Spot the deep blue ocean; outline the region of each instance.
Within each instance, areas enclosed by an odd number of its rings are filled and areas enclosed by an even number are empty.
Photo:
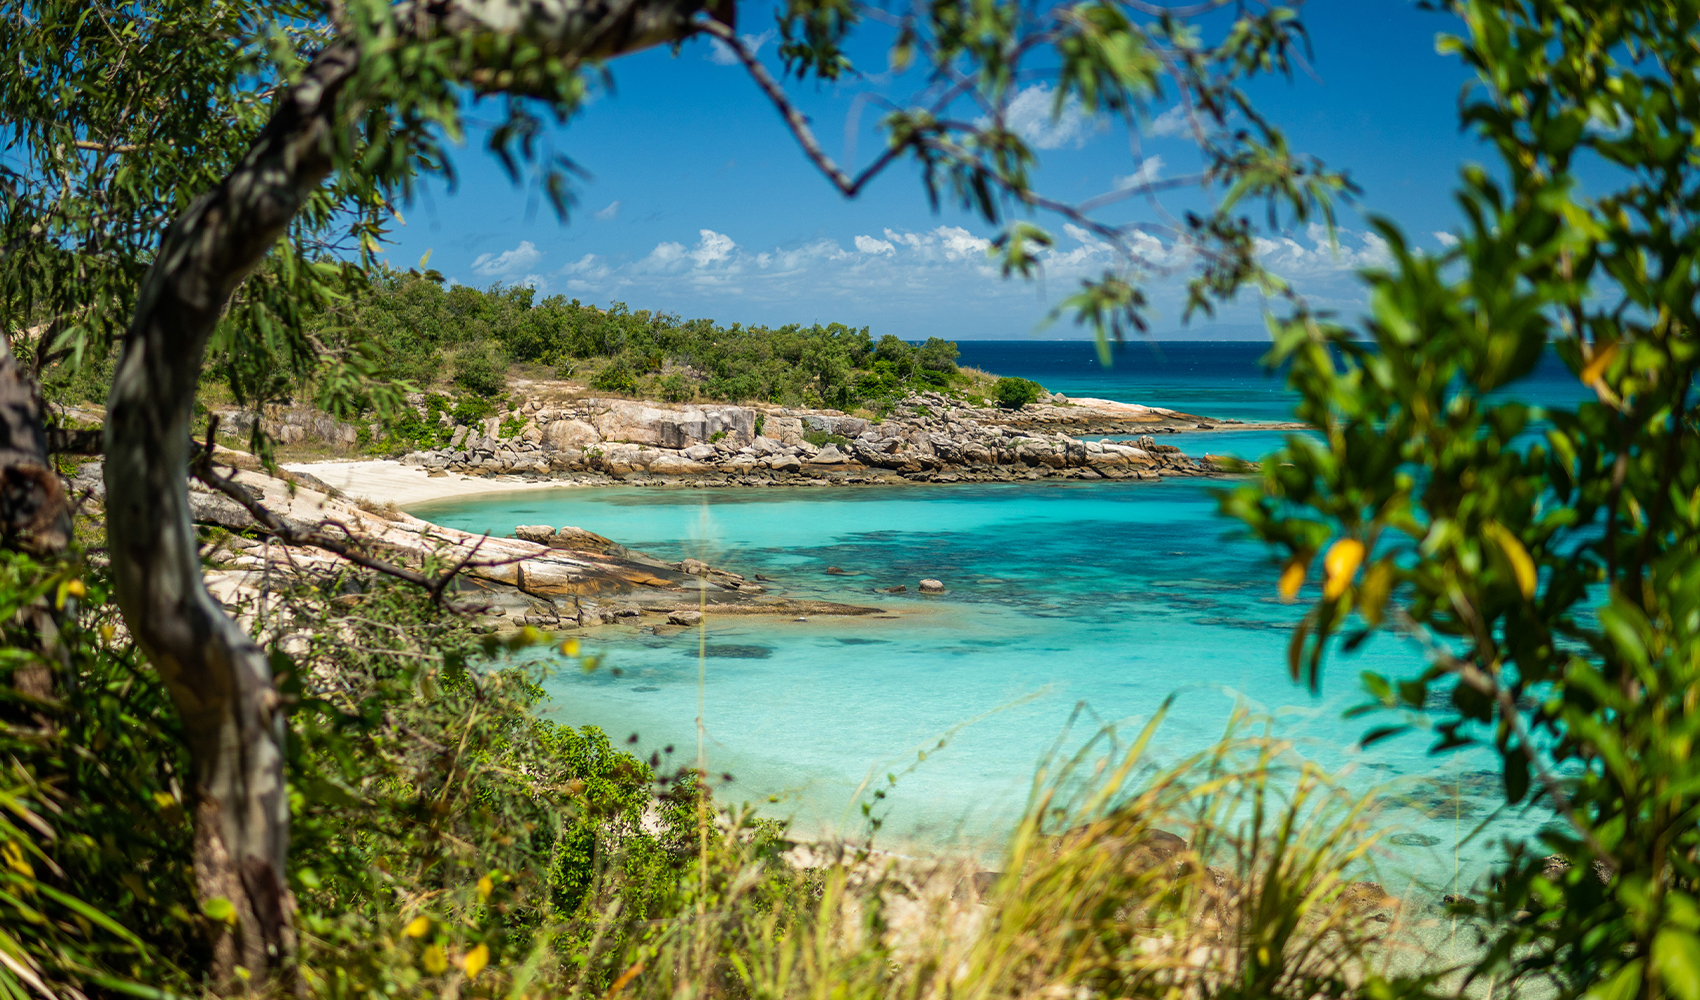
[[[888,845],[990,850],[1024,806],[1036,766],[1079,711],[1072,741],[1104,724],[1130,734],[1173,693],[1179,696],[1151,751],[1153,761],[1175,760],[1217,741],[1236,706],[1247,708],[1295,743],[1293,755],[1344,775],[1351,788],[1381,790],[1384,822],[1399,828],[1401,846],[1379,856],[1382,878],[1444,892],[1477,876],[1492,851],[1491,836],[1527,833],[1540,817],[1503,812],[1494,758],[1473,750],[1432,757],[1421,733],[1359,749],[1357,738],[1380,718],[1344,720],[1341,713],[1363,700],[1356,677],[1364,669],[1414,674],[1424,665],[1417,647],[1383,636],[1332,661],[1319,694],[1290,682],[1284,661],[1291,626],[1304,608],[1279,602],[1271,556],[1216,513],[1217,481],[1176,480],[1159,483],[1073,483],[765,489],[561,488],[417,505],[412,512],[450,526],[505,535],[518,524],[578,525],[671,560],[691,556],[740,572],[772,577],[774,592],[877,606],[880,616],[794,621],[712,620],[701,687],[696,631],[660,636],[634,629],[602,629],[593,643],[605,656],[597,672],[559,671],[547,683],[560,722],[599,725],[621,740],[634,733],[643,752],[673,745],[685,761],[694,754],[699,693],[703,701],[710,768],[734,775],[726,795],[793,819],[803,831],[857,834],[868,789],[900,776],[878,807],[888,814],[881,836]],[[1260,369],[1261,343],[1130,343],[1104,369],[1090,343],[971,342],[962,344],[962,364],[1035,379],[1053,391],[1164,406],[1208,417],[1289,420],[1291,400],[1281,379]],[[1551,406],[1578,398],[1580,387],[1554,358],[1508,394]],[[1281,435],[1243,432],[1166,437],[1188,449],[1261,456]],[[914,591],[923,576],[943,580],[950,593],[925,598]],[[1488,839],[1458,842],[1486,819]],[[909,587],[901,596],[875,592],[898,583]]]

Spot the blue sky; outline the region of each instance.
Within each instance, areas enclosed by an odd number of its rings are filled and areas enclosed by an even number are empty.
[[[1041,283],[1004,280],[989,271],[981,248],[995,232],[954,208],[932,212],[914,167],[891,168],[856,200],[845,200],[807,162],[773,109],[743,70],[704,41],[679,52],[652,51],[612,63],[614,88],[548,137],[551,145],[587,170],[571,220],[563,225],[532,188],[516,186],[475,143],[458,152],[458,190],[431,186],[406,209],[389,257],[409,267],[429,248],[433,267],[466,284],[521,283],[598,304],[611,302],[747,324],[841,321],[912,340],[1087,337],[1067,320],[1044,326],[1052,305],[1107,259],[1107,248],[1065,231],[1060,219],[1037,219],[1060,237]],[[1303,14],[1314,44],[1313,76],[1264,80],[1250,88],[1258,106],[1287,132],[1294,148],[1348,171],[1364,190],[1356,209],[1343,211],[1339,251],[1332,253],[1314,230],[1271,234],[1265,261],[1314,301],[1350,317],[1362,308],[1354,271],[1382,257],[1363,215],[1384,214],[1399,222],[1415,245],[1438,250],[1457,217],[1451,193],[1461,163],[1487,157],[1455,124],[1463,67],[1434,52],[1434,37],[1456,23],[1402,0],[1309,0]],[[1189,140],[1160,124],[1147,130],[1136,155],[1125,136],[1074,113],[1052,122],[1046,91],[1033,89],[1016,97],[1042,161],[1036,187],[1066,199],[1084,198],[1142,170],[1173,177],[1198,161]],[[869,92],[899,98],[917,85],[912,78],[859,80],[835,87],[789,84],[831,155],[859,166],[879,146]],[[1262,338],[1259,301],[1249,297],[1211,322],[1181,326],[1179,280],[1153,284],[1153,337]],[[771,19],[763,6],[740,7],[740,31],[756,42]],[[857,57],[870,72],[886,68],[872,37]],[[1171,212],[1198,203],[1193,193],[1164,197]],[[770,38],[759,51],[770,67],[777,67]]]

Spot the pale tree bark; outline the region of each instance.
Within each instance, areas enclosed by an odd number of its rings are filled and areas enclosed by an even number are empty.
[[[331,151],[343,90],[356,75],[359,51],[349,43],[324,50],[282,98],[278,111],[236,169],[173,224],[165,235],[128,330],[109,398],[105,439],[108,535],[116,597],[130,631],[163,678],[182,720],[194,769],[195,876],[202,902],[223,898],[233,907],[234,923],[215,922],[213,937],[215,988],[237,988],[236,966],[248,969],[250,985],[274,981],[290,967],[295,944],[286,874],[289,818],[284,769],[285,723],[266,655],[207,593],[186,497],[193,403],[207,341],[233,291],[284,235],[289,222],[335,167]],[[419,0],[393,9],[400,30],[421,35],[481,33],[520,34],[565,62],[607,57],[686,36],[702,0]]]

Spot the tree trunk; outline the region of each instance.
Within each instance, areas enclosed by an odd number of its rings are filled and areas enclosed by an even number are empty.
[[[38,382],[17,360],[4,336],[0,336],[0,545],[39,556],[57,555],[68,545],[71,532],[70,508],[64,484],[49,456]],[[39,660],[18,669],[12,682],[20,693],[44,702],[54,696],[53,668],[64,663],[57,615],[49,602],[42,600],[20,612],[20,622]],[[46,717],[37,715],[38,722],[46,726]]]
[[[159,672],[184,723],[194,780],[194,866],[199,896],[213,917],[213,976],[217,985],[231,986],[237,965],[261,982],[293,956],[292,899],[285,882],[289,814],[283,765],[285,724],[265,653],[209,595],[202,577],[198,541],[187,503],[187,477],[193,405],[206,344],[232,292],[279,240],[306,197],[324,181],[332,166],[327,139],[339,90],[356,65],[352,48],[334,48],[319,55],[235,171],[169,228],[139,298],[109,395],[106,431],[107,526],[117,600],[133,636]]]
[[[187,500],[187,474],[195,394],[207,342],[232,292],[284,235],[289,222],[333,169],[332,142],[340,91],[355,74],[359,50],[343,43],[322,52],[285,95],[275,116],[234,171],[169,227],[141,293],[109,395],[105,437],[108,539],[117,600],[133,636],[159,672],[181,717],[193,767],[196,880],[204,908],[217,918],[212,923],[215,988],[238,989],[237,966],[247,969],[251,985],[264,983],[290,967],[294,950],[293,899],[286,881],[289,815],[284,772],[285,725],[266,656],[206,591]],[[422,35],[446,32],[520,34],[569,63],[590,56],[609,56],[686,36],[702,0],[526,0],[421,0],[395,7],[399,27]],[[470,79],[480,67],[463,67]]]

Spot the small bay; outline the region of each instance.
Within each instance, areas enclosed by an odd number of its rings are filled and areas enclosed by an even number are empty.
[[[1290,680],[1285,662],[1290,629],[1306,606],[1278,600],[1272,557],[1216,513],[1216,494],[1229,480],[705,489],[624,487],[535,490],[416,505],[411,512],[450,527],[505,536],[520,524],[576,525],[671,561],[691,557],[750,576],[769,576],[772,592],[877,607],[882,614],[794,621],[716,616],[707,628],[666,635],[613,625],[585,635],[586,648],[603,654],[597,671],[557,670],[546,684],[560,722],[601,726],[619,741],[634,733],[644,754],[672,745],[675,763],[694,761],[700,695],[711,771],[733,775],[722,796],[792,818],[803,833],[861,830],[860,803],[881,787],[886,844],[989,850],[1021,812],[1038,762],[1060,742],[1070,748],[1107,723],[1128,739],[1174,694],[1178,697],[1151,750],[1154,761],[1174,761],[1218,741],[1237,705],[1258,714],[1305,759],[1346,777],[1354,789],[1383,788],[1384,820],[1400,828],[1397,851],[1382,859],[1427,888],[1441,891],[1475,876],[1493,853],[1491,838],[1453,846],[1504,802],[1492,754],[1477,749],[1430,757],[1430,734],[1415,733],[1360,750],[1359,736],[1384,718],[1344,720],[1341,713],[1362,701],[1360,670],[1413,676],[1424,664],[1417,645],[1386,635],[1333,658],[1317,694]],[[965,345],[963,363],[1033,377],[1055,390],[1249,420],[1287,419],[1291,402],[1280,382],[1256,367],[1263,345],[1160,345],[1167,368],[1094,370],[1091,345]],[[1194,454],[1207,450],[1256,459],[1280,442],[1281,433],[1250,431],[1165,436]],[[1526,834],[1534,821],[1518,813],[1498,816],[1491,833]],[[1553,401],[1574,391],[1555,376],[1542,384]],[[917,594],[922,577],[944,581],[945,595]],[[1132,345],[1117,365],[1133,365],[1143,345]]]

